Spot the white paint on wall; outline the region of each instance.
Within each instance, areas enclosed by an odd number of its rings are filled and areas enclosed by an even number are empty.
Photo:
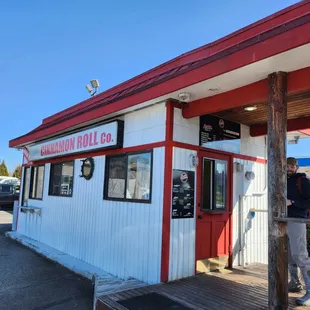
[[[182,114],[182,110],[177,108],[174,108],[174,121],[173,136],[173,140],[177,142],[185,143],[193,145],[199,145],[199,117],[188,119],[183,118]]]
[[[265,136],[255,137],[251,137],[250,134],[250,130],[249,126],[241,125],[241,154],[260,158],[267,158],[267,153],[266,140]]]
[[[146,144],[160,142],[165,140],[166,109],[165,101],[163,102],[144,109],[138,110],[131,113],[125,115],[124,120],[125,120],[124,137],[124,147],[129,147]]]
[[[234,159],[235,164],[234,169],[233,184],[234,182],[233,199],[233,266],[243,265],[255,263],[268,263],[268,217],[267,208],[268,204],[267,197],[267,164],[239,159]],[[245,174],[246,170],[252,170],[255,174],[255,178],[252,182],[245,181]],[[242,170],[238,172],[235,167],[238,162],[242,166]],[[251,209],[257,210],[253,219]]]
[[[170,281],[194,275],[195,271],[195,237],[196,217],[194,213],[194,218],[182,219],[171,219],[170,248],[169,275],[169,279]],[[196,168],[190,167],[189,155],[193,154],[196,155],[196,151],[187,150],[179,148],[173,148],[173,169],[177,169],[195,171],[195,188],[196,186],[196,176],[197,178]],[[196,207],[194,207],[195,212],[196,214]],[[196,206],[196,202],[195,200],[194,206]]]
[[[42,207],[42,215],[28,213],[19,213],[18,232],[103,270],[122,279],[132,277],[151,284],[160,282],[162,238],[162,221],[164,174],[164,148],[156,148],[153,153],[152,202],[148,204],[142,203],[120,202],[103,200],[104,173],[105,167],[105,156],[95,157],[95,171],[92,179],[88,181],[79,177],[81,164],[80,160],[75,160],[73,192],[73,197],[57,197],[48,195],[48,189],[50,173],[50,164],[45,165],[43,200],[29,200],[28,206]]]

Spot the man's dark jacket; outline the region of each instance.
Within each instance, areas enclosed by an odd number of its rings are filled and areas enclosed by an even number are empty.
[[[301,218],[308,218],[308,212],[310,208],[310,180],[306,176],[306,174],[302,173],[297,173],[287,178],[287,199],[292,201],[294,203],[287,208],[288,212],[288,217]],[[301,178],[299,182],[298,178]]]

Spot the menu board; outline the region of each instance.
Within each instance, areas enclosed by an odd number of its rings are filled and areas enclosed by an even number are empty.
[[[201,146],[210,142],[215,141],[226,140],[239,139],[241,138],[240,129],[240,124],[234,122],[228,121],[213,115],[204,115],[200,117],[200,144]]]
[[[172,219],[189,218],[194,218],[194,206],[195,186],[195,172],[191,171],[174,169],[173,172],[173,177],[172,200]]]

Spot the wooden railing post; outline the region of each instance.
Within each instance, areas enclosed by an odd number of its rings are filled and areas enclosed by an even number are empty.
[[[268,301],[269,309],[285,310],[288,309],[288,266],[287,245],[286,222],[275,221],[274,218],[283,217],[287,216],[286,198],[287,194],[286,142],[287,124],[287,74],[284,72],[277,72],[269,75],[268,79],[269,89],[268,116],[268,225],[269,229],[268,246],[269,259],[268,264]]]

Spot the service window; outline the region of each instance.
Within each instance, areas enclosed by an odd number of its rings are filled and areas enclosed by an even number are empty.
[[[30,199],[42,199],[43,197],[43,193],[44,173],[44,165],[40,165],[42,166],[36,166],[32,167],[30,183]]]
[[[136,153],[114,156],[107,156],[106,161],[104,195],[104,199],[113,200],[139,202],[151,202],[151,191],[152,169],[152,151]]]
[[[51,164],[50,180],[49,191],[49,195],[56,196],[65,196],[72,197],[73,189],[74,166],[74,161],[69,161],[71,162],[65,162],[61,163]]]

